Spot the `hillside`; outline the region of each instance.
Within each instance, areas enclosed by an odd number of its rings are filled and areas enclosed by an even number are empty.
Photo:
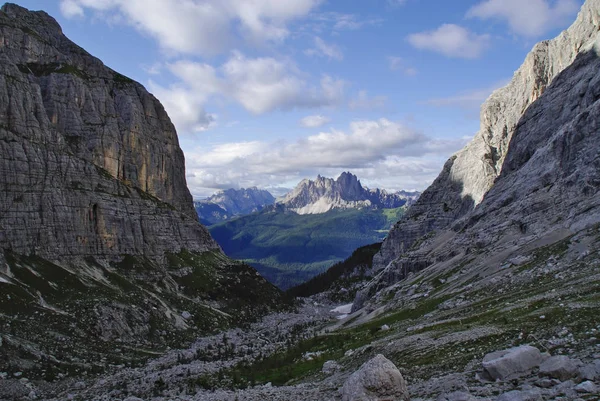
[[[245,261],[254,267],[271,282],[284,289],[305,281],[351,255],[356,248],[382,240],[392,225],[403,215],[405,208],[372,210],[349,209],[345,210],[334,210],[317,215],[313,214],[302,215],[284,210],[280,206],[277,209],[242,217],[209,227],[211,234],[229,257]]]

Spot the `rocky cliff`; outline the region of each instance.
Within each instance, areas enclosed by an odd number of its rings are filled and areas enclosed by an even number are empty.
[[[531,130],[531,124],[524,126],[523,115],[546,91],[553,84],[554,80],[580,57],[584,59],[595,52],[591,47],[596,39],[599,27],[599,1],[593,0],[586,2],[573,25],[553,40],[541,42],[535,46],[507,86],[494,92],[481,108],[481,128],[472,141],[448,160],[439,176],[411,208],[403,219],[392,229],[375,260],[376,269],[383,269],[412,247],[422,237],[437,230],[447,229],[458,220],[474,210],[483,200],[508,164],[506,160],[510,149],[516,132]],[[562,107],[558,116],[544,112],[545,119],[538,119],[540,125],[551,130],[539,132],[538,146],[550,137],[550,133],[578,116],[578,98],[569,97],[569,106]],[[527,152],[533,154],[537,149],[532,145]],[[537,106],[538,113],[544,111],[544,106]],[[541,105],[548,104],[551,100],[545,98]]]
[[[3,325],[3,363],[19,365],[23,344],[28,344],[29,357],[62,359],[55,354],[59,348],[66,362],[75,353],[112,348],[110,340],[156,347],[190,338],[196,330],[212,330],[242,316],[248,317],[259,299],[269,303],[279,293],[250,268],[227,259],[197,218],[185,180],[183,156],[174,127],[159,101],[139,84],[109,68],[65,37],[56,21],[44,12],[32,12],[13,4],[5,4],[0,11],[0,192],[0,321]],[[85,339],[81,348],[72,345]],[[56,332],[56,336],[46,336],[46,331]]]
[[[349,172],[344,172],[336,180],[320,176],[314,181],[306,179],[301,181],[292,191],[277,201],[278,204],[299,214],[321,214],[333,209],[368,208],[396,208],[413,203],[420,194],[416,192],[405,192],[389,194],[384,190],[377,189],[371,190],[363,187],[357,177]]]

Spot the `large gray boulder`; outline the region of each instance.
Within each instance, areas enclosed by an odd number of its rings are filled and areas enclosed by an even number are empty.
[[[406,401],[410,400],[405,380],[402,375],[395,365],[381,354],[379,354],[372,359],[361,366],[359,370],[352,374],[345,383],[342,390],[342,401]]]
[[[483,369],[489,374],[491,378],[502,380],[513,378],[530,372],[534,368],[540,365],[543,361],[543,357],[539,349],[528,345],[517,347],[501,351],[494,352],[486,355],[483,360]]]
[[[562,355],[558,355],[549,358],[540,365],[540,375],[547,376],[558,379],[562,381],[565,381],[574,377],[578,374],[578,367],[576,363],[570,358],[566,356]]]

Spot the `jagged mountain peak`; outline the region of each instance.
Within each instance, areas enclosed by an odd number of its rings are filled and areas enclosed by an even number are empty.
[[[336,179],[319,176],[314,180],[304,179],[289,193],[276,202],[282,206],[299,214],[321,214],[333,209],[364,208],[396,208],[413,202],[419,195],[406,196],[398,194],[389,194],[385,191],[377,189],[372,190],[362,186],[358,177],[350,172],[344,172]]]

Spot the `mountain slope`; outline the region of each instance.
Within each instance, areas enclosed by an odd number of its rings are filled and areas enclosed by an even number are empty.
[[[597,11],[596,4],[592,1],[585,4],[575,23],[554,40],[538,43],[528,55],[525,61],[507,86],[494,92],[481,108],[481,127],[475,137],[465,148],[458,152],[447,161],[441,173],[431,186],[424,192],[405,217],[391,231],[380,252],[375,258],[375,265],[380,269],[385,267],[413,245],[417,239],[435,230],[446,229],[480,204],[504,168],[506,156],[513,136],[522,123],[521,118],[526,110],[540,98],[556,77],[593,43],[598,31]],[[575,116],[562,109],[561,118],[571,118]],[[553,121],[555,116],[547,115],[547,121]]]
[[[246,189],[244,188],[238,190],[234,189],[229,189],[218,192],[212,196],[204,200],[194,202],[195,209],[201,221],[205,224],[211,225],[237,216],[250,214],[261,210],[270,205],[275,204],[275,199],[267,190],[261,190],[256,187]]]
[[[526,250],[524,244],[529,243],[529,253],[537,246],[546,245],[587,229],[600,221],[596,194],[599,188],[598,134],[599,64],[598,60],[599,2],[594,0],[586,2],[575,23],[556,39],[536,45],[509,85],[493,94],[482,108],[482,130],[469,145],[450,160],[438,178],[424,193],[420,199],[394,228],[384,242],[380,253],[375,256],[375,269],[382,270],[378,278],[358,296],[356,307],[376,291],[405,277],[407,273],[446,259],[476,252],[491,252],[487,248],[493,245],[495,254],[512,249],[515,255]],[[476,167],[470,173],[459,160],[479,157],[485,159],[492,143],[497,143],[498,166],[486,176]],[[442,206],[436,201],[443,197],[448,200]],[[507,125],[507,118],[515,122]]]
[[[289,193],[282,198],[277,200],[278,204],[282,205],[288,210],[301,214],[315,214],[324,213],[333,209],[366,208],[386,208],[391,209],[412,204],[420,195],[416,192],[401,192],[394,194],[389,194],[385,191],[380,189],[372,190],[363,187],[356,176],[348,172],[344,172],[335,180],[320,176],[314,181],[306,179],[302,181]]]
[[[347,209],[341,210],[332,210],[326,213],[301,215],[287,211],[278,204],[275,209],[251,215],[245,216],[209,227],[212,235],[228,256],[248,262],[253,266],[266,278],[281,288],[286,288],[300,283],[321,272],[333,264],[346,258],[358,247],[382,240],[389,228],[403,215],[406,208],[370,210]]]
[[[2,335],[0,370],[12,371],[39,367],[26,360],[39,358],[63,371],[71,369],[88,370],[106,366],[100,355],[115,361],[139,359],[148,355],[137,347],[152,351],[193,338],[199,330],[210,331],[234,321],[250,318],[276,302],[280,293],[248,266],[226,259],[206,229],[199,224],[185,180],[183,156],[174,127],[160,103],[139,84],[110,69],[65,37],[56,21],[44,12],[32,12],[13,4],[5,4],[0,11],[0,211],[0,324],[11,329]],[[115,348],[115,340],[124,345]]]

